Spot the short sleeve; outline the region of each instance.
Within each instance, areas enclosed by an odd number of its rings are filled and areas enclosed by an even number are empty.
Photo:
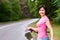
[[[49,21],[49,18],[47,16],[45,19],[45,22]]]

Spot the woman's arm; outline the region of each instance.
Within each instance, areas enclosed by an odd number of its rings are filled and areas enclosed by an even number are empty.
[[[38,32],[38,28],[29,27],[26,29],[30,30],[30,29],[36,32]]]
[[[52,40],[53,40],[53,29],[50,23],[50,21],[47,21],[46,24],[49,29],[50,29],[51,39]]]

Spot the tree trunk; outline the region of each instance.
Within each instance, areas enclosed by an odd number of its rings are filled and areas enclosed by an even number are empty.
[[[27,0],[20,0],[21,11],[23,15],[23,17],[30,17],[30,12],[29,8],[27,4]]]

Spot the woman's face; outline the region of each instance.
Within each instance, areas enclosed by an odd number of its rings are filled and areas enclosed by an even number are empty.
[[[42,17],[43,16],[45,15],[45,10],[42,6],[42,8],[40,8],[39,13]]]

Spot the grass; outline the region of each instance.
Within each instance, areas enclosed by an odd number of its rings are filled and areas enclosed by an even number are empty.
[[[60,25],[58,24],[51,23],[54,31],[54,40],[60,40]],[[37,22],[33,22],[35,23],[30,24],[30,26],[34,27],[38,27],[36,25]],[[33,32],[34,37],[37,38],[37,33]],[[50,37],[50,33],[48,33],[49,39]],[[48,29],[48,31],[49,31],[49,30]]]

